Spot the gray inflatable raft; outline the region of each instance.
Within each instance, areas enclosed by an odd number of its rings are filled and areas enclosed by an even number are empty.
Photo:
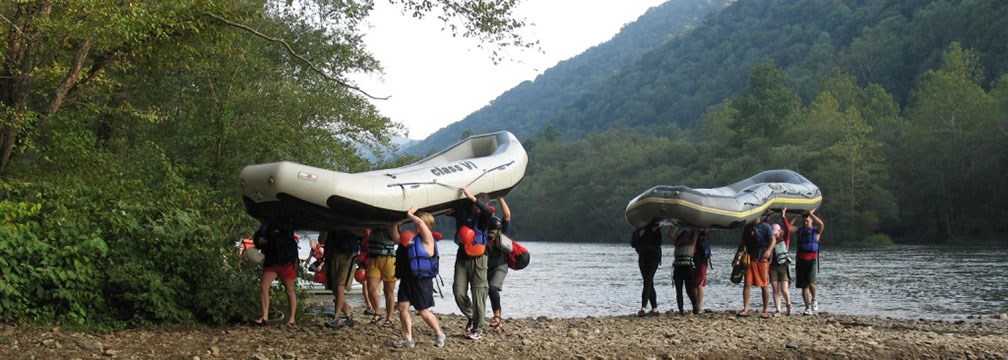
[[[684,186],[659,185],[647,190],[630,201],[625,212],[627,221],[636,228],[642,227],[655,218],[684,226],[719,228],[735,228],[752,221],[758,216],[769,210],[778,210],[784,208],[807,211],[817,208],[821,204],[822,196],[818,187],[799,173],[789,170],[769,170],[727,186],[713,189],[695,189]]]

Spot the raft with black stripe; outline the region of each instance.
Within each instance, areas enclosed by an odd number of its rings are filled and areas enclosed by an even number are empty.
[[[781,169],[765,171],[748,178],[727,186],[709,189],[701,188],[696,189],[685,186],[660,185],[643,192],[628,203],[625,213],[627,221],[635,228],[639,228],[656,218],[684,226],[719,228],[735,228],[752,221],[758,216],[769,210],[777,210],[785,208],[805,211],[816,209],[821,204],[822,196],[819,188],[803,176],[791,170]]]
[[[471,136],[444,150],[408,166],[357,173],[344,173],[286,161],[246,166],[241,172],[239,178],[245,209],[252,216],[263,221],[285,223],[297,229],[318,230],[332,230],[344,228],[383,226],[406,218],[405,212],[413,205],[420,210],[438,214],[469,201],[460,191],[465,186],[474,194],[486,193],[493,197],[500,197],[510,192],[523,178],[528,162],[526,151],[514,135],[506,131],[491,133]]]

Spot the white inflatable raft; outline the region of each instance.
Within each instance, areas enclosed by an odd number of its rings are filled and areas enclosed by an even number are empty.
[[[492,197],[502,196],[510,192],[524,176],[528,160],[526,152],[514,135],[506,131],[471,136],[444,150],[409,166],[358,173],[343,173],[291,162],[279,162],[246,166],[240,173],[240,184],[246,211],[260,220],[288,223],[296,229],[323,230],[367,226],[380,226],[404,219],[406,212],[412,205],[423,211],[439,214],[468,201],[460,190],[466,186],[473,194],[488,193]]]
[[[778,210],[783,208],[808,211],[816,208],[821,204],[822,196],[818,187],[799,173],[789,170],[769,170],[725,187],[709,189],[695,189],[684,186],[660,185],[647,190],[630,201],[625,212],[627,221],[636,228],[642,227],[655,218],[684,226],[720,228],[735,228],[752,221],[767,210]]]

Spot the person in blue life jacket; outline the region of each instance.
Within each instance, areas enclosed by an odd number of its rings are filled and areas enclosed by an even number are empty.
[[[713,231],[710,228],[699,231],[696,243],[694,247],[694,253],[693,257],[694,265],[694,283],[696,287],[696,301],[698,312],[700,313],[704,312],[703,304],[704,288],[707,283],[707,274],[710,267],[712,254],[709,239]]]
[[[455,210],[456,230],[455,241],[459,246],[454,269],[453,291],[456,303],[462,313],[468,319],[465,329],[467,336],[473,340],[481,340],[483,336],[482,327],[485,323],[486,303],[489,288],[487,278],[487,269],[488,259],[485,252],[487,241],[487,235],[489,223],[492,216],[492,210],[487,203],[489,195],[481,193],[479,197],[474,195],[464,186],[461,191],[471,205],[465,205]]]
[[[776,239],[773,235],[772,226],[766,222],[765,216],[758,216],[753,222],[745,225],[742,230],[742,237],[738,246],[733,266],[739,262],[743,253],[747,253],[751,258],[751,263],[744,276],[743,295],[743,309],[737,313],[741,316],[749,316],[750,286],[760,287],[762,294],[762,308],[761,317],[770,317],[769,308],[769,260],[772,250],[776,243]]]
[[[815,214],[815,208],[803,217],[803,223],[801,227],[791,226],[792,234],[797,236],[796,272],[795,281],[796,288],[802,288],[802,296],[805,307],[802,315],[812,315],[818,312],[816,277],[818,272],[819,242],[825,227],[823,220]]]
[[[254,325],[268,325],[269,321],[270,289],[273,281],[279,278],[283,284],[288,301],[288,314],[287,327],[295,327],[295,318],[297,303],[297,297],[295,291],[295,280],[297,272],[298,254],[298,246],[293,229],[279,224],[272,224],[263,222],[253,236],[254,246],[264,254],[262,276],[260,286],[260,304],[261,316],[254,321]]]
[[[661,247],[662,238],[661,234],[660,219],[655,218],[643,227],[636,229],[632,232],[631,245],[638,254],[638,264],[643,282],[643,286],[641,296],[641,307],[637,314],[639,317],[650,316],[657,316],[660,314],[657,303],[657,295],[654,284],[654,278],[661,261],[662,252]],[[650,312],[645,309],[650,302]]]
[[[488,227],[488,244],[487,248],[489,297],[493,316],[489,323],[492,328],[499,329],[502,324],[502,309],[500,293],[509,270],[508,265],[508,255],[512,250],[511,241],[502,235],[507,233],[510,228],[511,212],[503,197],[502,197],[497,199],[502,211],[503,218],[492,217]]]
[[[402,338],[393,343],[395,347],[410,348],[416,347],[412,330],[412,319],[408,308],[412,305],[422,319],[435,333],[435,347],[444,347],[446,337],[437,318],[430,309],[434,306],[434,289],[433,280],[437,275],[439,264],[437,245],[431,230],[435,223],[434,216],[426,212],[416,213],[417,209],[414,205],[407,212],[407,217],[415,224],[416,232],[406,230],[401,232],[397,226],[392,235],[400,241],[396,251],[395,276],[400,279],[397,297],[397,305],[402,331]]]
[[[354,266],[360,249],[360,243],[365,234],[363,229],[349,230],[326,231],[320,232],[320,238],[324,243],[324,261],[327,266],[327,287],[333,292],[335,308],[333,319],[325,323],[325,327],[334,328],[354,327],[353,311],[346,299],[346,290],[352,283]],[[343,321],[340,317],[341,312],[343,313]]]
[[[691,303],[693,314],[699,314],[699,309],[695,293],[696,289],[694,271],[694,250],[698,236],[701,230],[697,229],[686,229],[678,228],[674,231],[669,231],[667,235],[669,239],[674,245],[674,253],[673,270],[672,275],[675,287],[677,307],[679,315],[685,315],[684,306],[683,291],[685,291]]]

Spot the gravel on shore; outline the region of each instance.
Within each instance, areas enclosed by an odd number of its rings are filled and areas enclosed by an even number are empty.
[[[448,340],[445,347],[434,347],[434,333],[414,314],[414,338],[417,347],[408,350],[392,347],[393,342],[401,336],[397,318],[392,329],[368,323],[369,316],[359,315],[354,328],[330,329],[323,326],[329,315],[308,315],[300,319],[297,328],[287,328],[280,322],[264,327],[241,325],[219,327],[203,326],[171,326],[92,333],[10,324],[0,325],[0,345],[4,350],[0,357],[18,359],[90,359],[94,358],[135,359],[163,358],[176,359],[319,359],[342,358],[378,359],[395,358],[454,359],[521,359],[528,358],[573,359],[807,358],[877,359],[906,358],[1008,359],[1008,321],[998,318],[952,321],[914,320],[828,314],[763,318],[756,316],[741,317],[729,312],[714,312],[697,315],[667,315],[640,318],[635,315],[556,319],[546,317],[507,319],[499,330],[487,329],[483,340],[470,340],[463,335],[464,318],[460,315],[437,314]]]

